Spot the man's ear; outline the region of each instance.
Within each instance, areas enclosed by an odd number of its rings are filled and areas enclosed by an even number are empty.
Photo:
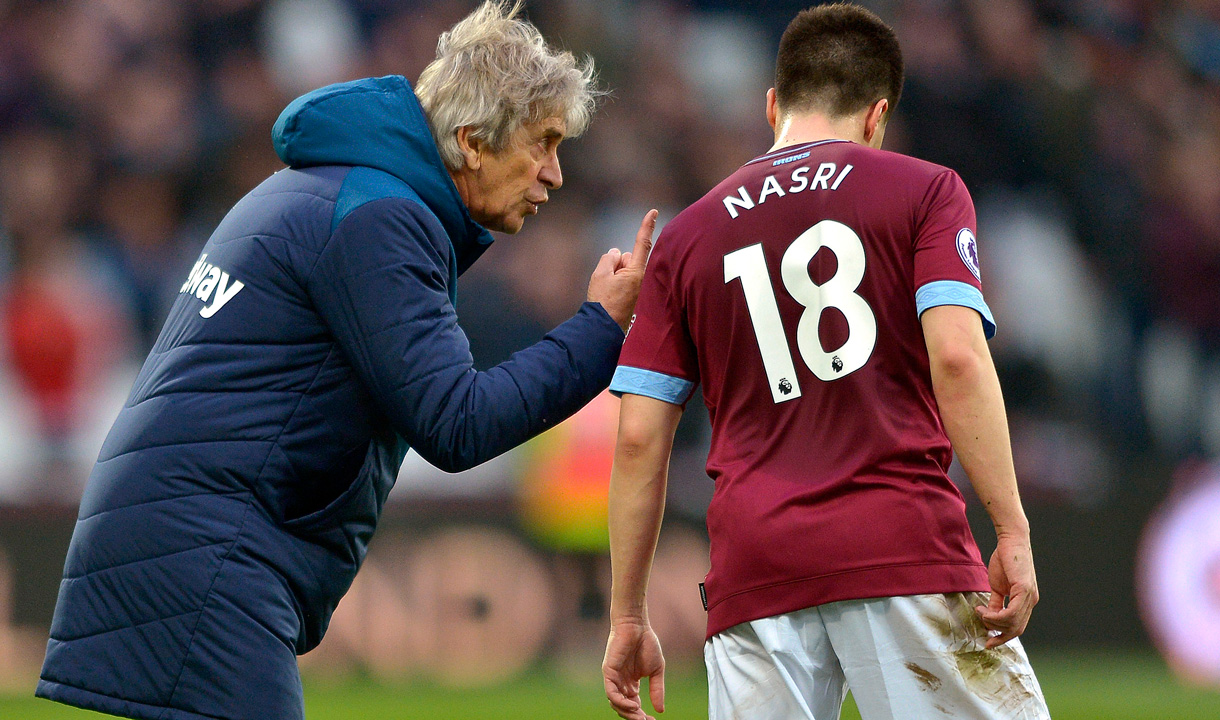
[[[464,159],[464,163],[468,170],[480,170],[482,163],[482,156],[486,146],[484,141],[472,135],[472,126],[460,126],[456,132],[456,138],[459,149]]]
[[[884,135],[884,127],[886,115],[889,108],[889,101],[885,98],[881,98],[871,105],[867,111],[865,117],[864,138],[865,142],[871,145],[879,130]]]
[[[769,124],[773,130],[776,130],[778,119],[777,94],[775,88],[770,88],[767,93],[766,98],[766,117]]]

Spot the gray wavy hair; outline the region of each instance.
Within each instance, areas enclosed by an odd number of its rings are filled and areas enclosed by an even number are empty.
[[[577,137],[587,129],[601,91],[595,87],[592,58],[579,61],[569,52],[552,50],[534,25],[516,17],[523,7],[523,0],[488,0],[439,37],[435,59],[422,71],[415,88],[445,166],[456,171],[464,162],[455,136],[459,127],[472,126],[471,136],[485,141],[494,153],[504,149],[515,131],[523,125],[550,117],[564,117],[567,137]]]

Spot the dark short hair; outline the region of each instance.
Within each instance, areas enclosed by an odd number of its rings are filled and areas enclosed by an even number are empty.
[[[813,7],[801,12],[790,22],[781,39],[777,58],[775,87],[779,106],[785,112],[818,109],[836,118],[853,114],[884,98],[888,99],[891,113],[900,98],[903,82],[903,63],[900,46],[894,31],[873,12],[852,4],[836,3]]]

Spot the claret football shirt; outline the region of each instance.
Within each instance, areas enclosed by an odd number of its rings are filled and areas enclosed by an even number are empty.
[[[707,519],[711,543],[711,570],[706,579],[709,636],[738,623],[838,600],[989,589],[986,571],[967,523],[963,498],[946,474],[953,455],[937,410],[919,314],[932,306],[951,304],[976,309],[988,338],[996,328],[981,291],[973,204],[959,176],[944,167],[845,141],[831,140],[786,147],[752,160],[669,223],[655,245],[612,389],[683,405],[699,383],[711,418],[712,438],[706,471],[716,484]]]

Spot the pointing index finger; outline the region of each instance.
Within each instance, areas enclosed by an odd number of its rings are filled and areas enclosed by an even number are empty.
[[[634,247],[631,253],[633,266],[643,268],[646,264],[649,253],[653,244],[652,235],[655,230],[658,214],[657,209],[651,209],[644,217],[637,235]]]

